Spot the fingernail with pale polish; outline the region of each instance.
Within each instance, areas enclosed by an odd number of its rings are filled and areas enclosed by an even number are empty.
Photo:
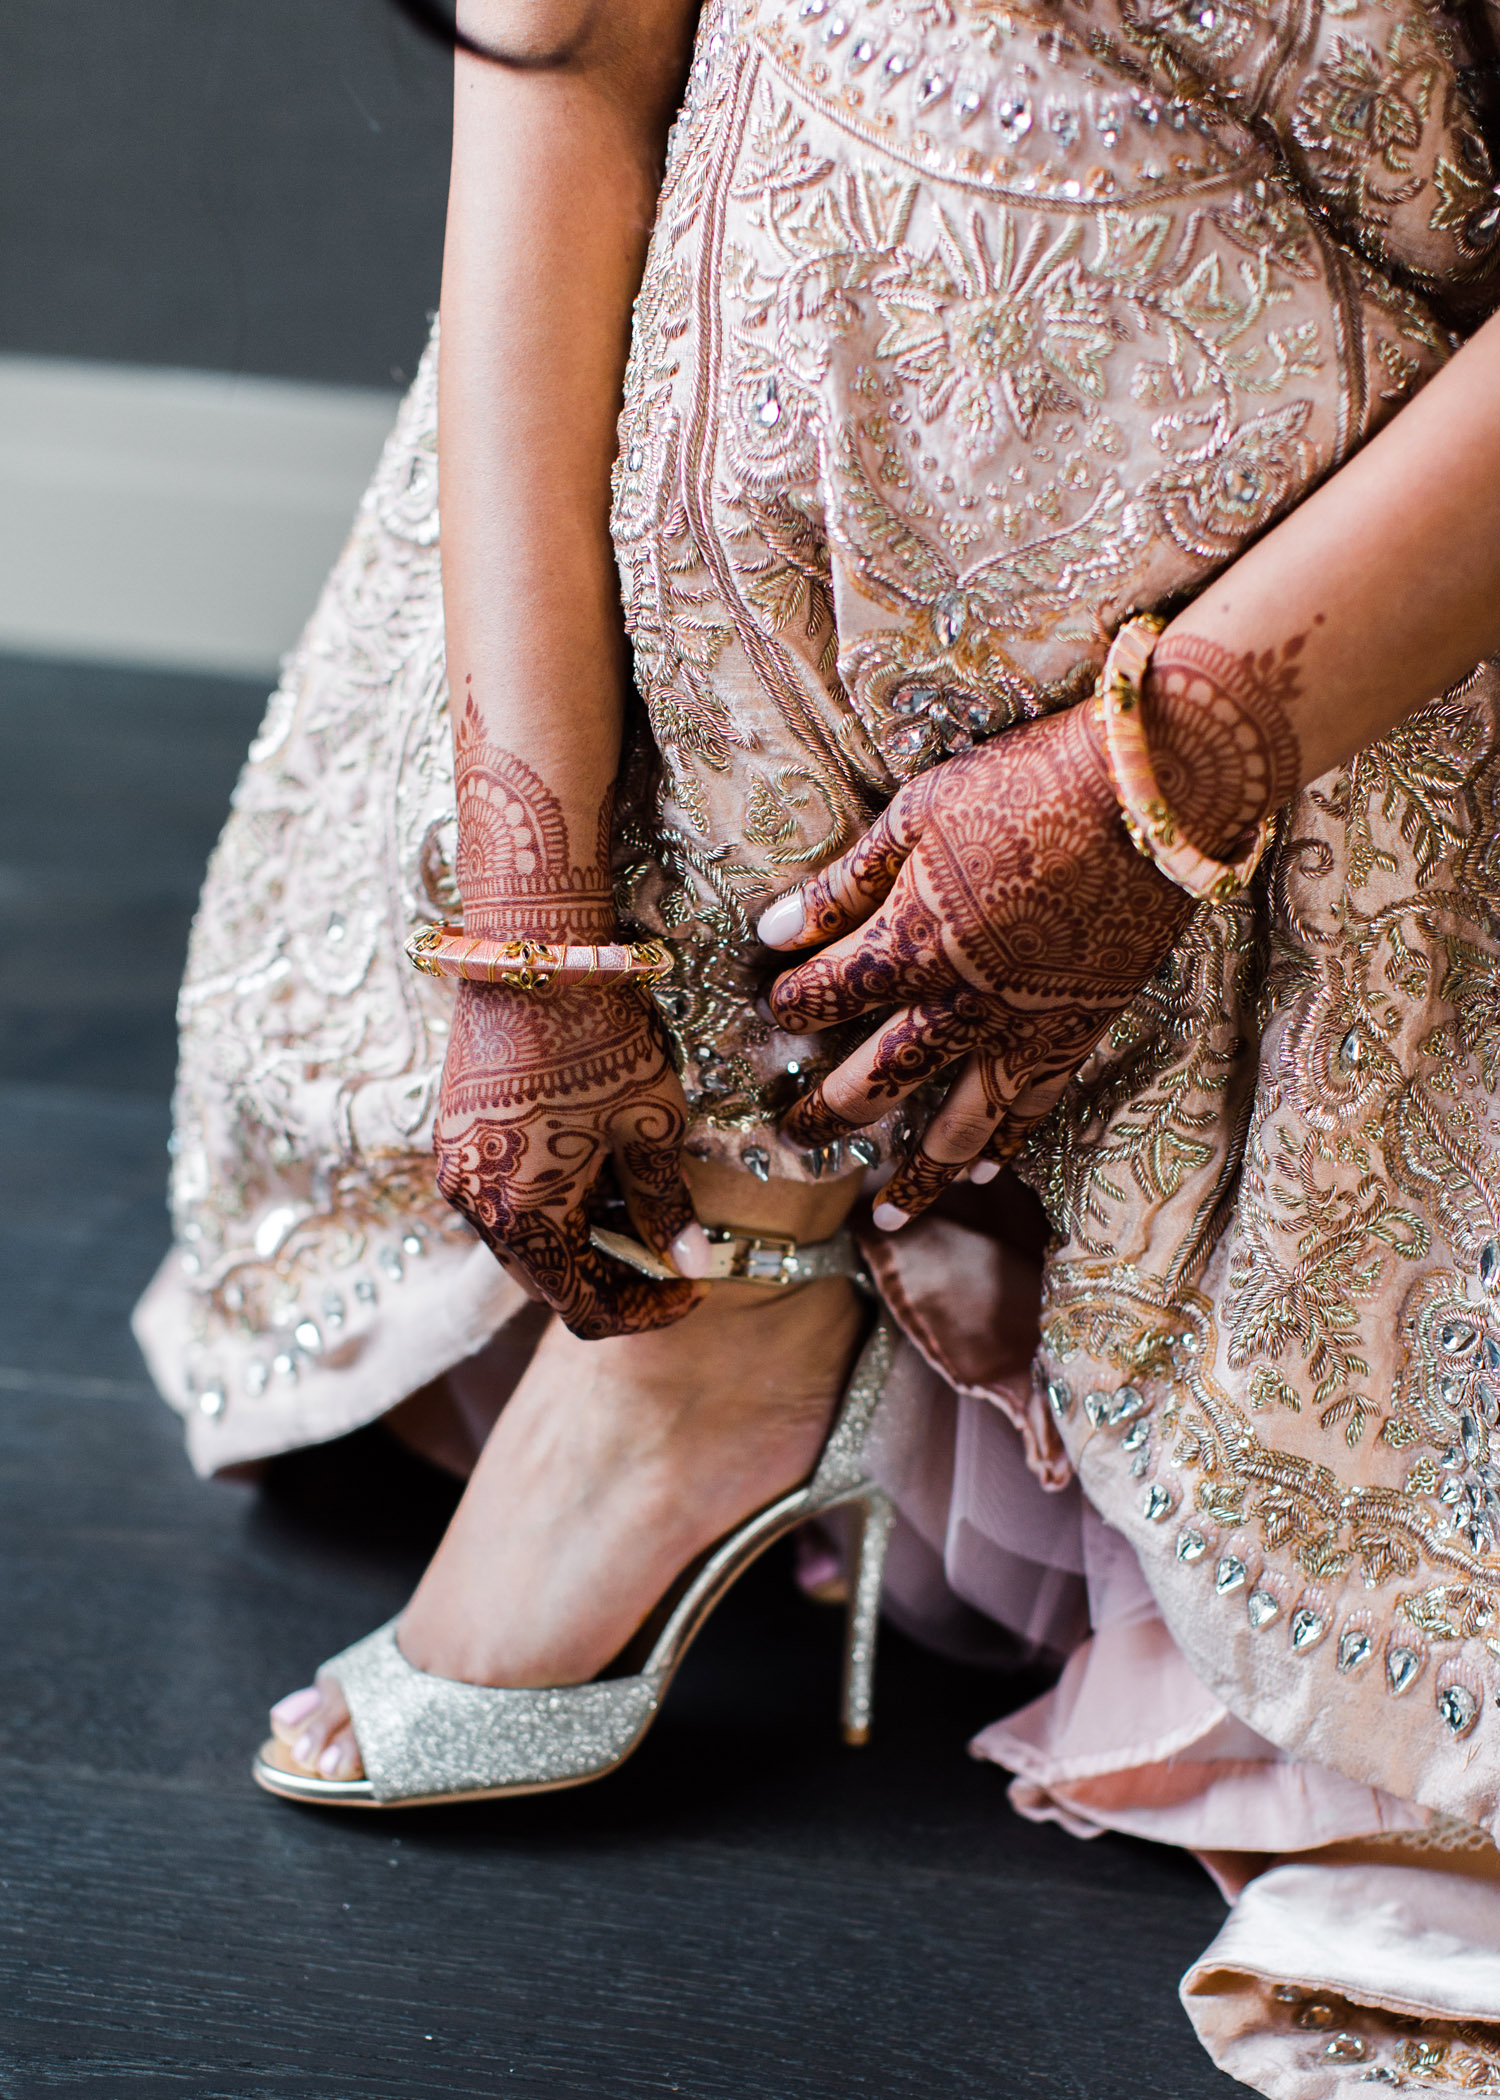
[[[764,945],[775,947],[795,938],[802,931],[805,919],[803,902],[799,892],[792,891],[769,906],[757,922],[757,936]]]
[[[872,1219],[877,1228],[885,1232],[895,1232],[907,1224],[909,1215],[893,1204],[883,1203],[875,1206],[872,1213]]]
[[[695,1222],[688,1225],[670,1244],[670,1253],[674,1265],[682,1276],[691,1279],[701,1279],[709,1274],[712,1255],[711,1245],[702,1226]]]
[[[308,1717],[320,1704],[321,1695],[316,1687],[306,1687],[287,1696],[271,1708],[271,1718],[273,1722],[289,1728]]]
[[[985,1159],[974,1161],[969,1170],[969,1177],[972,1183],[981,1185],[990,1182],[1002,1171],[996,1162]]]

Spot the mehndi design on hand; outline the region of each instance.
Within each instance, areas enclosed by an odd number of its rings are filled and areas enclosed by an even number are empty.
[[[785,1118],[786,1134],[805,1146],[823,1145],[881,1117],[925,1081],[961,1059],[952,1086],[912,1155],[885,1189],[876,1220],[893,1228],[925,1207],[971,1161],[1009,1158],[1172,946],[1192,912],[1190,902],[1132,848],[1111,788],[1090,709],[1076,708],[951,759],[905,786],[858,844],[799,890],[802,930],[787,928],[788,898],[765,917],[763,936],[779,946],[835,945],[779,978],[770,996],[777,1023],[792,1030],[820,1028],[884,1008],[895,1009],[880,1029]],[[1216,845],[1235,839],[1296,787],[1298,754],[1284,706],[1296,694],[1296,644],[1272,663],[1238,658],[1195,636],[1163,642],[1150,689],[1153,746],[1184,822]]]
[[[459,985],[434,1134],[439,1188],[471,1221],[500,1260],[523,1277],[574,1333],[590,1339],[669,1324],[696,1304],[702,1285],[651,1281],[591,1245],[588,1195],[607,1158],[611,1158],[636,1232],[660,1256],[694,1223],[692,1200],[679,1169],[687,1106],[650,997],[630,981],[531,993],[466,981]],[[545,940],[602,941],[614,936],[614,913],[609,877],[609,799],[598,816],[593,863],[574,867],[561,802],[528,765],[488,741],[478,709],[469,698],[455,740],[459,818],[458,876],[467,928]]]
[[[436,1133],[439,1188],[474,1224],[502,1262],[518,1270],[575,1333],[588,1338],[667,1325],[696,1304],[701,1285],[653,1282],[590,1245],[586,1198],[607,1156],[611,1157],[637,1233],[659,1255],[693,1220],[692,1201],[678,1168],[687,1108],[649,999],[631,984],[536,997],[466,982],[459,988]]]

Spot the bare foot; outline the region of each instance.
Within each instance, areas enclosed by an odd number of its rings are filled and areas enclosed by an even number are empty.
[[[807,1477],[816,1461],[864,1324],[853,1286],[837,1278],[774,1293],[753,1285],[721,1284],[678,1325],[658,1332],[582,1343],[554,1321],[491,1435],[452,1523],[401,1621],[399,1646],[417,1668],[473,1683],[522,1687],[586,1682],[613,1659],[688,1562],[730,1528]],[[356,1778],[362,1769],[342,1693],[325,1673],[316,1688],[292,1695],[271,1711],[274,1732],[298,1765],[331,1778]]]

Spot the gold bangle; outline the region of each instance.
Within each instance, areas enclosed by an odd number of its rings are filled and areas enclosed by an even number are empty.
[[[414,967],[433,977],[461,979],[524,993],[541,994],[590,984],[638,980],[650,986],[671,974],[673,956],[664,941],[594,944],[540,942],[527,937],[490,937],[466,935],[463,927],[439,922],[420,929],[406,943],[406,954]]]

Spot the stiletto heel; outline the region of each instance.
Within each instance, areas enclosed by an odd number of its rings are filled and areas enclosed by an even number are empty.
[[[809,1518],[852,1505],[858,1514],[858,1545],[851,1578],[843,1694],[843,1726],[847,1741],[862,1744],[869,1734],[875,1641],[883,1561],[894,1512],[869,1472],[867,1452],[884,1395],[895,1331],[883,1312],[861,1351],[817,1464],[807,1482],[746,1519],[687,1569],[609,1670],[587,1683],[545,1688],[493,1688],[445,1678],[416,1669],[401,1652],[394,1619],[323,1666],[343,1692],[366,1776],[356,1780],[326,1779],[295,1764],[275,1737],[264,1744],[254,1764],[254,1779],[271,1793],[304,1802],[364,1808],[389,1808],[541,1792],[582,1784],[618,1767],[643,1739],[691,1642],[719,1600],[766,1548]],[[822,1248],[797,1252],[849,1263],[840,1273],[857,1274],[854,1249],[834,1255]]]
[[[845,1743],[856,1747],[869,1741],[872,1720],[875,1657],[878,1634],[879,1607],[885,1556],[895,1513],[889,1497],[876,1490],[857,1508],[857,1527],[848,1595],[842,1695],[842,1726]]]

